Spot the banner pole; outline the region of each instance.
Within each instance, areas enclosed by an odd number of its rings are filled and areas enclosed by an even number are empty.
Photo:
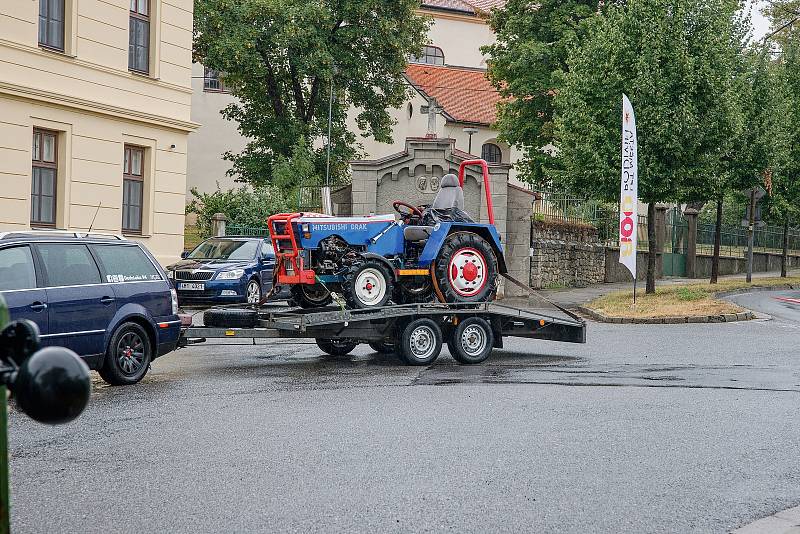
[[[633,285],[633,303],[635,307],[636,301],[637,279],[637,278],[638,277],[634,276]]]

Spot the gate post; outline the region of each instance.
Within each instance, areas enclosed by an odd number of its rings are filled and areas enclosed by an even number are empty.
[[[220,213],[216,213],[211,217],[212,225],[212,233],[214,237],[224,237],[226,234],[226,223],[228,219],[224,214]]]
[[[684,215],[686,217],[688,229],[686,256],[686,276],[689,278],[696,278],[696,256],[697,234],[697,218],[699,211],[690,207],[685,210]]]

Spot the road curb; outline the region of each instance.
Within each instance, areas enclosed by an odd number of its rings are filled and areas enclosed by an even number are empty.
[[[636,318],[607,316],[585,307],[578,307],[577,310],[581,313],[598,322],[617,324],[676,324],[699,323],[727,323],[745,321],[756,319],[756,315],[750,311],[735,313],[717,315],[697,316],[657,317],[652,317]]]
[[[796,506],[776,513],[771,516],[766,517],[732,531],[731,534],[800,534],[800,506]]]
[[[584,306],[579,306],[575,308],[582,314],[598,322],[614,324],[670,324],[703,323],[727,323],[753,320],[758,318],[757,313],[750,311],[718,315],[696,316],[661,317],[656,318],[652,317],[636,318],[608,316]],[[777,286],[756,286],[721,292],[712,295],[716,298],[723,298],[736,295],[757,292],[782,291],[799,289],[796,284],[784,284]]]

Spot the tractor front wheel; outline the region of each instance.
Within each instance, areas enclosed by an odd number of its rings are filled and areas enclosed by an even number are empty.
[[[456,232],[446,237],[433,268],[433,275],[437,293],[440,299],[447,303],[475,303],[494,300],[497,288],[498,264],[495,254],[488,242],[478,235],[470,232]]]
[[[377,260],[368,260],[351,269],[345,277],[342,287],[344,297],[349,306],[356,309],[380,307],[386,305],[392,296],[393,292],[393,278],[388,266]]]
[[[320,284],[309,285],[305,284],[291,286],[291,297],[295,304],[305,309],[328,306],[332,301],[331,295],[327,288]]]

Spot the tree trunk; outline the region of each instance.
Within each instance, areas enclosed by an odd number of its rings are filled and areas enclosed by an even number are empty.
[[[784,223],[782,258],[781,265],[781,277],[786,278],[788,269],[788,259],[789,237],[789,217],[787,216]]]
[[[723,200],[718,198],[717,203],[716,221],[715,230],[714,248],[712,262],[711,280],[710,281],[711,284],[718,284],[719,269],[722,227],[723,207]]]
[[[648,250],[649,248],[646,282],[646,294],[654,294],[656,291],[656,259],[657,255],[656,218],[656,207],[654,202],[648,203]]]

